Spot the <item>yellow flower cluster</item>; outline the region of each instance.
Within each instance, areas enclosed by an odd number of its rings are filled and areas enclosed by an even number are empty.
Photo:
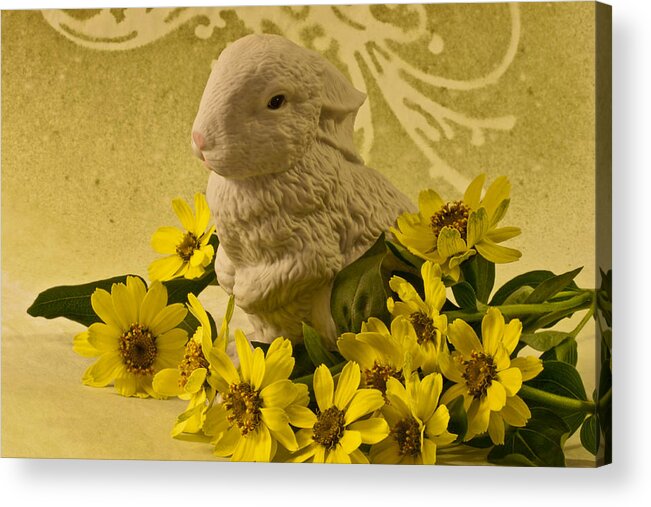
[[[159,281],[181,276],[191,279],[201,275],[215,253],[208,242],[215,228],[208,227],[209,213],[203,194],[195,197],[196,216],[185,202],[177,198],[172,204],[186,230],[160,228],[153,237],[152,246],[169,257],[154,262],[149,270],[153,282],[148,290],[137,276],[112,286],[110,293],[98,288],[91,297],[92,307],[100,320],[75,337],[74,350],[83,356],[99,358],[83,375],[83,383],[99,388],[111,384],[124,396],[178,397],[189,403],[172,428],[173,437],[209,442],[216,456],[237,461],[275,461],[337,463],[435,464],[438,449],[487,433],[494,445],[504,444],[506,425],[524,427],[532,414],[518,393],[523,383],[542,372],[542,361],[534,357],[512,357],[523,328],[518,318],[507,323],[498,309],[489,307],[481,323],[481,339],[470,325],[459,318],[450,323],[442,311],[448,295],[443,276],[459,277],[461,263],[477,253],[492,262],[509,262],[518,258],[520,252],[496,244],[520,233],[513,227],[496,228],[508,208],[510,186],[504,177],[493,182],[482,199],[483,175],[472,181],[462,200],[445,204],[433,190],[421,193],[418,213],[400,216],[394,234],[412,253],[424,259],[421,269],[421,292],[403,277],[393,276],[388,282],[395,295],[386,301],[391,318],[389,325],[371,316],[357,333],[343,333],[336,344],[344,362],[336,367],[318,366],[308,382],[291,380],[295,364],[292,342],[280,336],[266,348],[253,348],[241,330],[234,331],[236,358],[226,353],[234,301],[232,296],[216,336],[210,317],[194,294],[189,294],[187,304],[168,304],[166,287]],[[461,396],[468,424],[464,435],[458,436],[448,431],[450,417],[448,407]],[[191,338],[180,326],[189,310],[199,324]]]
[[[511,185],[506,177],[499,177],[489,186],[482,199],[482,189],[486,178],[483,173],[472,181],[461,200],[445,202],[435,191],[430,189],[422,191],[419,196],[419,211],[415,213],[405,213],[397,218],[397,227],[391,229],[396,238],[414,255],[439,265],[445,273],[458,280],[462,263],[477,254],[494,263],[506,263],[518,260],[521,255],[519,251],[499,244],[520,234],[520,229],[516,227],[498,227],[499,222],[504,218],[509,206]]]

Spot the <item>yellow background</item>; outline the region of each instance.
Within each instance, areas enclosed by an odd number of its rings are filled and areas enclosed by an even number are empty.
[[[2,455],[7,456],[180,459],[211,459],[209,446],[174,441],[167,436],[176,415],[183,409],[184,402],[126,399],[109,390],[82,386],[79,379],[89,361],[72,353],[71,339],[82,327],[73,323],[30,318],[25,311],[39,292],[54,285],[80,283],[125,273],[146,274],[148,264],[157,256],[148,245],[151,235],[158,226],[177,224],[169,203],[177,195],[187,199],[205,188],[208,174],[189,149],[190,129],[212,61],[229,41],[248,33],[231,9],[224,29],[219,29],[207,40],[196,37],[193,30],[201,20],[192,20],[151,44],[127,51],[102,51],[75,44],[55,31],[38,11],[2,12]],[[470,93],[428,88],[430,100],[478,116],[514,115],[516,122],[511,130],[489,132],[483,146],[471,145],[468,132],[458,127],[454,138],[436,144],[439,155],[468,179],[485,171],[490,179],[507,174],[513,185],[511,207],[503,224],[521,226],[523,234],[508,243],[524,252],[521,262],[498,267],[498,283],[529,269],[548,269],[558,272],[585,266],[577,281],[581,287],[595,286],[594,3],[521,4],[522,30],[515,58],[499,82]],[[434,66],[437,74],[464,80],[488,72],[503,53],[509,37],[509,14],[505,4],[427,5],[428,21],[446,43],[443,53],[421,64]],[[367,163],[385,174],[414,200],[422,187],[431,186],[453,199],[459,195],[442,177],[430,178],[430,163],[406,133],[386,103],[394,98],[369,82],[367,90],[373,111],[375,140]],[[580,337],[580,368],[589,394],[594,386],[594,329],[588,329]],[[225,299],[218,288],[210,288],[201,299],[219,317]],[[574,445],[569,451],[570,463],[589,466],[591,459]],[[420,45],[398,49],[418,65]],[[235,323],[249,327],[238,313]]]

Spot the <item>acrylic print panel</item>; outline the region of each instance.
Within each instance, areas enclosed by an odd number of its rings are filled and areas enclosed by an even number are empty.
[[[4,11],[2,15],[2,453],[14,457],[477,464],[593,467],[610,461],[610,10],[590,2],[536,3],[244,7]]]

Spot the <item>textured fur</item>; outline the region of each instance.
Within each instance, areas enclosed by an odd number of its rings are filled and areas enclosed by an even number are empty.
[[[268,342],[280,335],[299,341],[302,335],[301,322],[310,323],[333,343],[336,337],[330,310],[330,297],[333,279],[337,272],[363,254],[402,211],[413,209],[413,205],[378,172],[363,165],[355,150],[352,139],[355,114],[366,96],[354,89],[337,69],[315,52],[302,48],[279,36],[251,35],[238,40],[225,50],[215,64],[203,95],[192,133],[200,133],[203,145],[194,149],[212,171],[208,184],[207,198],[213,213],[220,241],[215,266],[220,285],[235,296],[235,302],[248,314],[256,333],[255,339]],[[269,98],[281,93],[288,99],[278,111],[267,109]]]

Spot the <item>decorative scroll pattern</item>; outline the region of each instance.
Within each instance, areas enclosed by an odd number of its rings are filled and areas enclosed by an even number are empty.
[[[487,74],[468,80],[451,79],[423,71],[401,57],[394,48],[429,38],[427,49],[432,55],[440,55],[446,47],[441,36],[428,30],[427,13],[423,5],[288,6],[269,8],[240,8],[235,10],[237,16],[251,31],[279,33],[300,44],[328,54],[336,54],[337,59],[344,65],[355,87],[366,92],[369,79],[374,81],[407,134],[431,163],[430,176],[443,178],[460,191],[470,181],[445,161],[437,152],[437,143],[454,138],[456,129],[464,129],[470,133],[470,144],[477,146],[484,144],[487,131],[508,131],[516,124],[513,114],[496,117],[477,117],[443,105],[421,90],[426,87],[465,92],[478,90],[498,82],[512,63],[517,51],[521,30],[518,4],[508,4],[511,26],[510,41],[501,59]],[[193,32],[198,38],[209,39],[216,30],[226,27],[226,8],[142,8],[138,9],[103,9],[91,12],[83,20],[63,10],[42,10],[45,20],[62,35],[79,45],[98,50],[130,50],[152,43],[192,20],[200,21]],[[362,155],[368,157],[374,138],[374,133],[371,104],[367,101],[359,113],[356,125],[360,138]]]

